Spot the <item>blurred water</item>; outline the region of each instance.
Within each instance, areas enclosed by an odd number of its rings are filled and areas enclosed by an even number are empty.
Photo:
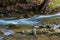
[[[0,25],[6,25],[10,24],[23,25],[34,25],[41,24],[41,21],[45,19],[55,19],[60,18],[60,13],[56,13],[58,14],[50,15],[36,15],[31,18],[18,19],[14,20],[9,20],[5,19],[7,20],[1,19],[0,20]]]
[[[3,40],[4,37],[2,36],[0,36],[0,40]]]

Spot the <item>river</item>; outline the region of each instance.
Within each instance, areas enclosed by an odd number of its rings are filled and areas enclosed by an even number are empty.
[[[47,19],[55,19],[60,18],[60,13],[56,13],[58,14],[48,15],[36,15],[31,18],[18,19],[12,20],[5,19],[4,21],[4,19],[0,19],[0,25],[6,25],[10,24],[21,25],[35,25],[40,24],[42,20]]]

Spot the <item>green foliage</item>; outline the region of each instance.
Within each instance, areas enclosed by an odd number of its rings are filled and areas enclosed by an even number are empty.
[[[49,4],[50,6],[50,7],[54,8],[60,5],[60,0],[56,0],[56,1]]]
[[[34,34],[31,32],[25,32],[25,34],[30,35]]]

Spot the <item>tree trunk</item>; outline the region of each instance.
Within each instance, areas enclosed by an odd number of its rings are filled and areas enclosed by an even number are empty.
[[[44,0],[44,2],[40,5],[38,5],[38,9],[40,10],[44,10],[47,6],[50,0]]]

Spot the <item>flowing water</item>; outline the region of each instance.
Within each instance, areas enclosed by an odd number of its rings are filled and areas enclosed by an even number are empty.
[[[23,25],[32,25],[41,24],[41,20],[48,19],[55,19],[60,18],[60,13],[56,13],[58,14],[50,15],[36,15],[31,18],[27,18],[21,19],[10,20],[6,19],[7,20],[1,19],[0,20],[0,25],[6,25],[10,24]]]

